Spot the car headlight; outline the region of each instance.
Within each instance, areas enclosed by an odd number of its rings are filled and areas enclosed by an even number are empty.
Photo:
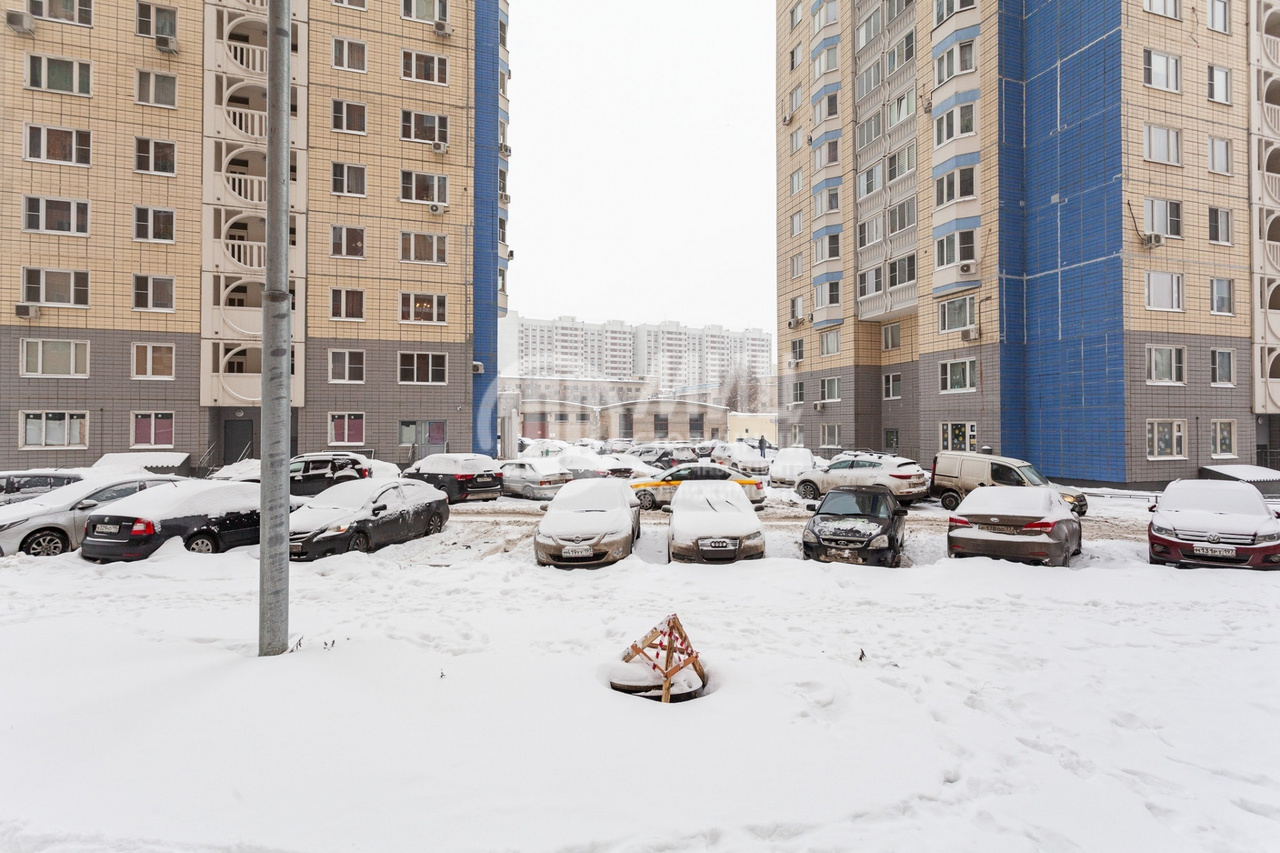
[[[1265,543],[1280,541],[1280,532],[1258,534],[1255,538],[1255,542],[1260,544]]]
[[[1174,533],[1173,529],[1161,526],[1153,523],[1152,526],[1152,533],[1163,536],[1173,536]]]
[[[344,534],[350,529],[351,522],[344,522],[332,525],[316,536],[317,539],[336,536]]]
[[[817,544],[819,540],[815,533],[810,528],[806,527],[802,534],[802,540],[807,543]]]
[[[871,539],[867,546],[869,549],[881,549],[889,547],[889,540],[887,535],[882,534]]]
[[[1062,494],[1061,496],[1066,502],[1070,503],[1074,503],[1077,501],[1077,497],[1073,495],[1067,494]]]
[[[555,540],[553,537],[539,533],[535,533],[535,543],[544,546],[551,546],[555,544]]]
[[[749,534],[742,539],[742,543],[755,543],[763,540],[763,533],[759,532]]]
[[[0,524],[0,532],[4,531],[16,526],[26,523],[30,519],[22,519],[13,521]]]

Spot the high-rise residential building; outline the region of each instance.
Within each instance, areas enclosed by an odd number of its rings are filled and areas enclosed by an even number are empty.
[[[619,321],[592,323],[565,316],[552,320],[530,318],[512,312],[499,323],[506,350],[502,358],[504,375],[527,377],[567,377],[585,379],[650,380],[658,394],[694,386],[717,384],[735,369],[757,377],[772,374],[772,340],[769,334],[759,329],[731,331],[719,326],[689,327],[673,322],[657,324],[632,325]]]
[[[926,460],[941,449],[991,449],[1032,461],[1049,476],[1099,482],[1156,482],[1195,475],[1201,465],[1253,462],[1260,448],[1280,446],[1280,295],[1280,177],[1271,155],[1280,142],[1280,93],[1280,2],[1165,0],[853,0],[782,0],[777,4],[779,433],[784,445],[886,448]]]
[[[164,448],[187,452],[196,465],[215,465],[260,453],[259,419],[263,280],[265,271],[267,0],[25,0],[0,29],[0,228],[9,240],[0,265],[0,378],[0,467],[88,464],[105,452]],[[494,451],[498,316],[505,311],[507,187],[507,0],[293,0],[291,234],[294,444],[301,451],[345,446],[399,462],[426,448]]]

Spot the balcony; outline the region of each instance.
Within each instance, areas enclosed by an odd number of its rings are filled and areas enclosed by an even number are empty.
[[[917,284],[912,282],[858,298],[858,317],[862,320],[874,320],[881,321],[894,319],[914,311],[917,304]]]
[[[259,279],[234,275],[205,275],[202,300],[206,307],[202,311],[202,336],[208,339],[258,341],[262,338],[263,320],[262,314],[264,282]],[[295,316],[303,316],[305,312],[305,285],[300,279],[291,279],[290,286]],[[292,339],[298,341],[303,339],[304,323],[294,322],[291,328]]]
[[[505,317],[508,312],[508,296],[504,289],[497,291],[497,313],[498,317]]]
[[[1280,346],[1280,277],[1263,276],[1258,278],[1255,288],[1256,297],[1254,315],[1254,339],[1270,344]]]
[[[262,346],[247,342],[206,341],[202,346],[201,404],[207,406],[258,406],[262,399]],[[291,402],[294,407],[304,405],[304,378],[302,372],[305,357],[302,344],[294,345],[293,360],[294,374],[291,378]]]
[[[1261,37],[1264,53],[1272,65],[1280,70],[1280,37],[1267,34]]]
[[[214,90],[206,116],[213,136],[233,140],[238,140],[264,145],[266,140],[267,122],[267,99],[264,81],[226,74],[214,74]],[[290,145],[301,150],[306,147],[306,132],[305,97],[301,98],[295,85],[292,89],[293,106],[290,123]]]
[[[1280,90],[1280,86],[1275,87],[1268,87],[1267,96],[1268,101],[1263,104],[1264,115],[1268,132],[1275,136],[1280,136],[1280,103],[1272,103],[1273,89]],[[1275,91],[1275,96],[1280,99],[1280,91]]]
[[[261,46],[249,43],[228,41],[222,44],[232,64],[231,71],[264,76],[267,72],[267,49],[265,45]]]
[[[1254,362],[1254,413],[1271,414],[1280,413],[1280,347],[1255,344],[1253,348]]]
[[[844,318],[844,310],[842,304],[836,303],[815,308],[812,322],[815,328],[824,323],[843,322]]]
[[[267,247],[265,218],[261,212],[218,208],[211,211],[213,219],[212,229],[215,236],[212,242],[212,258],[206,269],[260,279],[265,276]],[[293,235],[289,249],[289,265],[291,273],[300,274],[304,268],[305,254],[297,241],[300,223],[291,215],[290,226]]]

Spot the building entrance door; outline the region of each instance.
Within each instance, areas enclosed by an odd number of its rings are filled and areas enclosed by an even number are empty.
[[[242,459],[253,457],[253,422],[248,420],[228,420],[223,422],[223,445],[224,451],[223,465],[232,464]]]

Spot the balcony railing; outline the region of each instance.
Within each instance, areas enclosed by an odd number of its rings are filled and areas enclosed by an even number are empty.
[[[226,50],[233,61],[247,71],[257,74],[265,74],[267,70],[267,48],[235,42],[226,42]]]
[[[1265,116],[1271,131],[1276,134],[1280,135],[1280,105],[1265,103],[1264,108]]]
[[[247,269],[258,270],[265,270],[266,266],[265,260],[266,248],[265,242],[256,242],[232,240],[223,240],[222,243],[227,255],[237,264]]]
[[[1273,65],[1280,66],[1280,38],[1268,35],[1263,35],[1262,40],[1264,48],[1264,52]]]
[[[1266,173],[1264,177],[1267,190],[1274,202],[1280,203],[1280,174]]]
[[[224,108],[232,126],[245,135],[257,139],[265,139],[266,133],[266,112],[238,107],[226,106]]]
[[[860,319],[891,319],[915,308],[917,301],[917,286],[914,282],[858,298],[858,315]]]
[[[238,197],[248,202],[261,203],[265,202],[267,182],[265,177],[236,174],[226,174],[225,179],[229,190]]]

